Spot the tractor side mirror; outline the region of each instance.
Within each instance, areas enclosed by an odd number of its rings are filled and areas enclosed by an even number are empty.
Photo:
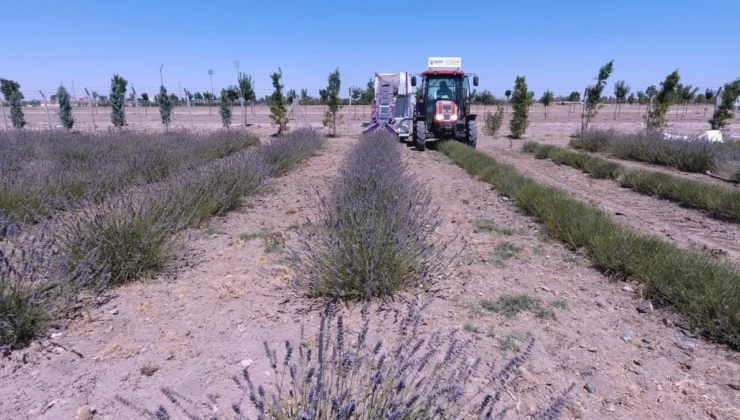
[[[476,88],[479,84],[479,78],[477,75],[473,77],[473,86],[476,86]]]
[[[412,76],[411,79],[411,86],[414,87],[417,85],[417,81],[416,76]]]

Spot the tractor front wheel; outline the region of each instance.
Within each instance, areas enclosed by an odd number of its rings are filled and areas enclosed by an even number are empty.
[[[419,121],[415,123],[413,135],[413,144],[416,148],[416,149],[420,151],[425,151],[426,130],[427,132],[426,122],[422,121]]]
[[[478,134],[477,121],[468,121],[466,129],[466,144],[475,149],[477,145]]]

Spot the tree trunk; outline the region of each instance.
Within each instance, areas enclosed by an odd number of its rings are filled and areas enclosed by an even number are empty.
[[[546,104],[544,108],[545,108],[544,112],[545,116],[545,119],[547,119],[547,105]]]
[[[619,107],[619,99],[617,98],[615,102],[615,109],[614,116],[614,120],[616,120]]]

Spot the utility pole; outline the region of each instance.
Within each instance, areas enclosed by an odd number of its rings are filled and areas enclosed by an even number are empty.
[[[8,126],[7,119],[4,108],[2,99],[0,97],[0,111],[2,112],[4,124],[4,128],[7,132],[8,129]]]
[[[76,98],[77,100],[76,95],[74,84],[74,80],[72,80],[73,97],[75,100]]]
[[[44,93],[40,90],[39,91],[39,92],[44,100],[45,107],[48,121],[50,131],[51,130],[54,130],[53,129],[48,108],[48,105],[46,97]]]
[[[210,78],[211,90],[211,97],[209,101],[209,116],[212,115],[212,110],[211,103],[214,99],[215,98],[213,84],[212,80],[212,76],[214,73],[213,69],[209,69],[208,72]]]
[[[132,86],[133,100],[139,119],[140,125],[140,129],[144,130],[143,129],[143,125],[142,118],[140,112],[140,110],[138,104],[138,100],[136,92],[133,83]]]
[[[188,90],[186,88],[185,91],[185,96],[187,103],[188,110],[190,119],[191,130],[193,130],[193,122],[192,115],[190,98],[190,94]]]
[[[353,88],[351,87],[348,89],[349,93],[349,99],[350,117],[350,124],[353,119],[354,121],[354,113],[352,107],[352,96]]]
[[[92,99],[93,99],[89,92],[87,88],[85,88],[85,91],[88,97],[88,103],[90,108],[93,125],[93,130],[96,131],[95,119],[93,109],[92,103]]]
[[[160,71],[161,86],[162,84],[163,86],[163,79],[162,72],[163,64],[161,64]]]
[[[240,104],[245,121],[245,128],[246,126],[246,116],[244,106],[244,100],[241,96],[241,86],[239,86],[239,82],[241,75],[240,71],[240,67],[241,65],[239,60],[235,60],[234,65],[237,70],[237,89],[240,95],[239,100],[240,100]]]

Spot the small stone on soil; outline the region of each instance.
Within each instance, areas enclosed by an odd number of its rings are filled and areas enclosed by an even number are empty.
[[[622,336],[621,338],[626,342],[628,342],[632,340],[633,335],[631,331],[626,331]]]
[[[642,342],[647,344],[651,344],[652,343],[652,339],[647,337],[646,337],[642,339]]]
[[[149,362],[140,367],[140,373],[145,376],[149,377],[153,375],[159,370],[159,366],[153,364],[153,363]]]
[[[681,330],[683,334],[687,336],[688,337],[693,338],[697,335],[695,334],[689,330],[684,328],[681,329]]]
[[[86,405],[81,407],[77,410],[77,420],[92,420],[94,415],[96,411],[95,409],[90,407]]]
[[[243,368],[246,368],[250,366],[253,362],[251,359],[245,359],[241,361],[240,364]]]
[[[653,311],[653,306],[651,302],[647,300],[645,300],[636,307],[637,311],[641,313],[652,313]]]
[[[117,308],[115,308],[111,310],[108,312],[112,315],[117,315],[119,312]]]
[[[594,394],[596,394],[597,390],[597,389],[596,385],[590,382],[589,382],[585,384],[584,389],[586,389],[589,393]]]
[[[692,351],[696,349],[697,346],[695,342],[691,340],[681,340],[677,342],[676,341],[676,346],[684,350]]]

